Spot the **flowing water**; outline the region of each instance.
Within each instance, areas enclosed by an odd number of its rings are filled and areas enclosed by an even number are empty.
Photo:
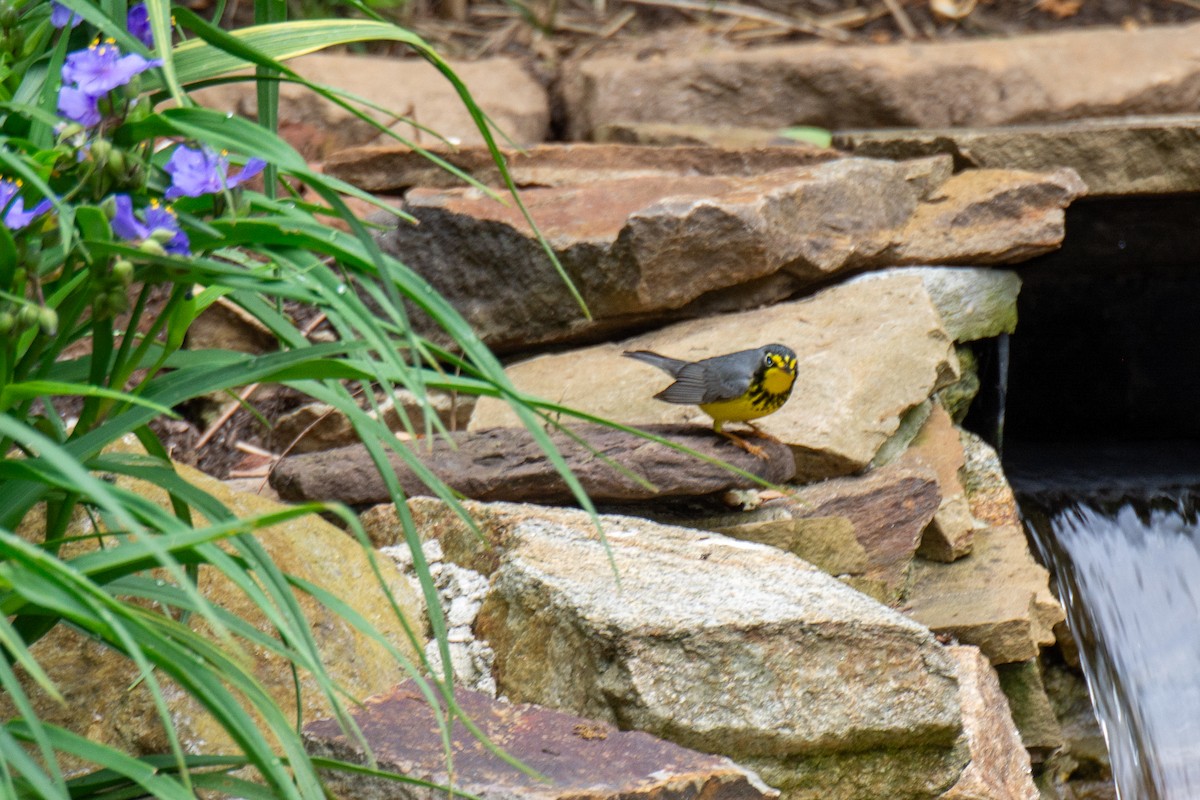
[[[1200,796],[1200,525],[1197,496],[1185,489],[1164,494],[1158,491],[1153,502],[1082,501],[1060,505],[1058,512],[1030,514],[1031,532],[1044,561],[1055,575],[1059,595],[1067,611],[1069,624],[1077,641],[1093,704],[1107,742],[1116,786],[1122,800],[1197,800]]]

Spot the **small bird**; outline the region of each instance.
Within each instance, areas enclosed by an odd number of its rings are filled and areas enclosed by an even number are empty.
[[[690,362],[643,350],[625,351],[623,355],[653,365],[675,378],[675,382],[654,397],[669,403],[696,405],[714,420],[713,431],[733,441],[735,445],[760,458],[767,458],[764,450],[722,429],[725,422],[746,422],[759,437],[774,439],[750,421],[778,411],[789,398],[797,373],[797,357],[793,350],[779,343],[765,346]]]

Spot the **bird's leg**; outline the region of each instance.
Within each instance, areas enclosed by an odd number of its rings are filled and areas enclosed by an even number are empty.
[[[752,431],[755,436],[772,441],[782,443],[782,440],[781,440],[772,434],[760,428],[754,423],[750,421],[746,421],[745,423]]]
[[[736,446],[750,454],[763,460],[769,460],[769,456],[764,449],[722,429],[722,423],[714,423],[714,431],[720,435],[728,439]]]

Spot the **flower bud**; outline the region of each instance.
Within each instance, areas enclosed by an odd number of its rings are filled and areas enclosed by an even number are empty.
[[[115,218],[117,212],[116,201],[115,197],[110,195],[103,200],[100,204],[101,209],[110,221]]]
[[[40,327],[45,334],[52,335],[57,332],[59,320],[56,310],[49,307],[42,307],[37,310],[37,320]]]
[[[120,259],[113,264],[112,271],[114,277],[122,287],[127,287],[132,283],[134,272],[134,268],[132,263],[125,259]]]
[[[65,122],[57,126],[56,130],[61,141],[68,141],[86,132],[86,128],[81,124],[74,122]]]
[[[98,138],[90,144],[89,152],[92,160],[101,165],[109,159],[114,149],[112,144],[107,140],[102,138]]]
[[[29,304],[25,304],[19,309],[16,316],[16,328],[18,331],[27,329],[37,323],[38,319],[38,307]]]
[[[123,150],[114,147],[108,157],[106,168],[111,176],[118,181],[122,181],[126,178],[127,162],[125,154]]]
[[[18,60],[24,55],[23,50],[26,43],[25,30],[21,27],[13,27],[7,31],[4,37],[4,41],[10,53],[12,53],[15,60]]]
[[[13,0],[3,0],[0,4],[0,27],[7,31],[16,28],[19,21],[19,13]]]
[[[123,312],[129,308],[129,300],[124,288],[120,287],[114,287],[104,295],[108,306],[113,314],[118,314]]]
[[[159,256],[165,256],[166,252],[161,243],[152,236],[144,240],[138,246],[139,250],[150,255]]]
[[[177,231],[166,228],[156,228],[151,233],[149,238],[163,245],[169,244],[177,234]]]
[[[16,316],[10,311],[0,311],[0,336],[9,334],[16,325]]]

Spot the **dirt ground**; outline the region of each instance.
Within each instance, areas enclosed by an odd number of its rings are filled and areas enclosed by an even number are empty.
[[[413,0],[389,10],[374,2],[378,12],[417,32],[450,58],[473,58],[496,55],[528,57],[545,64],[586,51],[657,34],[678,26],[698,28],[743,47],[813,40],[863,44],[1005,36],[1028,32],[1099,26],[1139,27],[1200,21],[1200,0],[1024,0],[750,0],[741,3],[736,0]],[[223,16],[226,24],[251,24],[253,14],[251,0],[232,0]],[[290,0],[293,19],[327,12],[336,0]],[[202,12],[215,0],[197,0],[196,7]]]

